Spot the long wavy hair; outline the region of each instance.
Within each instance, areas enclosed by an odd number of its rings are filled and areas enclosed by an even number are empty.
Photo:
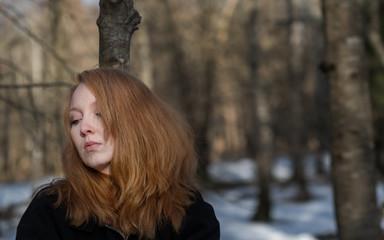
[[[164,224],[171,224],[177,233],[185,214],[185,208],[192,203],[196,187],[195,175],[197,163],[192,131],[186,122],[145,86],[142,82],[126,72],[114,69],[104,69],[100,68],[82,72],[75,76],[75,84],[70,91],[64,112],[64,123],[66,127],[67,141],[62,157],[62,163],[65,179],[52,182],[50,190],[58,196],[57,206],[64,205],[67,209],[67,217],[73,226],[78,226],[92,219],[102,226],[108,221],[112,221],[115,227],[127,234],[136,234],[141,238],[154,239],[156,229]],[[85,84],[96,98],[96,102],[101,114],[104,126],[104,136],[114,139],[114,153],[111,161],[110,175],[103,174],[85,165],[81,159],[70,136],[70,130],[69,109],[73,92],[79,84]]]

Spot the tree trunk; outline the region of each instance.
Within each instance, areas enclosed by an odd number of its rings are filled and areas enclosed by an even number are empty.
[[[382,239],[379,221],[379,211],[377,205],[375,189],[376,183],[375,178],[372,122],[367,73],[364,63],[365,57],[365,52],[362,32],[361,7],[358,1],[347,0],[345,1],[323,0],[323,7],[326,24],[326,32],[327,52],[325,64],[330,82],[330,95],[332,122],[332,163],[336,216],[340,240],[359,240],[364,239],[377,240]]]
[[[369,4],[369,11],[368,15],[370,16],[368,35],[369,42],[371,46],[375,51],[375,53],[380,61],[381,64],[384,68],[384,46],[383,41],[380,34],[380,5],[378,0],[370,0],[368,4]]]
[[[52,14],[47,18],[50,23],[49,27],[51,34],[50,44],[63,59],[68,59],[70,46],[71,44],[68,28],[66,27],[65,10],[69,3],[68,0],[57,0],[53,1],[47,1],[51,10]],[[42,73],[40,78],[44,81],[49,81],[49,78],[53,78],[58,82],[64,82],[70,77],[66,73],[63,68],[56,64],[52,64],[50,60],[51,56],[42,53],[42,58],[43,65],[38,68]],[[48,152],[51,145],[49,138],[52,137],[52,132],[50,124],[44,124],[44,135],[43,139],[44,141],[42,145],[44,157],[44,161],[43,161],[45,173],[51,174],[58,170],[58,165],[56,161],[52,161],[52,158],[48,156]],[[64,138],[58,136],[64,136],[64,129],[61,125],[56,127],[56,131],[55,132],[58,146],[62,146],[65,143],[61,140]],[[57,119],[61,116],[61,104],[58,102],[53,105],[51,111],[53,112]],[[50,91],[53,91],[55,95],[60,96],[62,89],[58,88],[54,88]],[[59,101],[58,98],[53,101]]]
[[[42,124],[38,111],[39,107],[44,100],[43,89],[39,88],[35,88],[33,89],[27,89],[28,98],[31,108],[33,112],[33,117],[25,127],[31,128],[30,137],[30,155],[31,177],[33,181],[36,181],[42,177],[44,172],[44,165],[43,167],[44,159],[43,147],[44,143],[44,128]],[[35,83],[41,80],[40,72],[41,66],[41,58],[39,50],[40,50],[35,42],[31,41],[31,57],[31,69],[33,69],[32,74],[31,83]]]
[[[258,197],[259,203],[258,207],[252,220],[267,221],[271,220],[270,212],[272,204],[270,197],[270,191],[271,171],[274,154],[274,143],[272,107],[271,99],[273,98],[273,87],[277,80],[286,76],[286,56],[283,49],[285,47],[287,34],[281,24],[287,21],[287,6],[285,1],[280,1],[262,0],[256,3],[255,10],[251,12],[250,23],[250,54],[251,76],[254,86],[255,121],[254,132],[254,137],[258,141],[251,141],[256,143],[256,151],[255,160],[258,167],[258,172],[257,172],[259,188],[260,189]]]
[[[377,99],[379,99],[382,97],[379,97],[382,93],[378,87],[382,80],[379,76],[383,76],[384,62],[384,46],[383,41],[380,30],[382,29],[380,15],[380,11],[383,7],[384,3],[383,1],[375,0],[370,0],[368,4],[369,4],[369,11],[367,15],[369,16],[368,29],[368,38],[370,47],[374,50],[373,51],[374,56],[370,57],[378,60],[373,60],[373,64],[369,67],[372,74],[369,78],[372,80],[371,85],[372,83],[371,89],[374,89],[372,93],[373,105],[378,111],[374,111],[378,115],[374,116],[374,126],[376,123],[375,132],[376,164],[381,174],[384,175],[384,127],[382,123],[383,121],[383,114],[380,113],[382,108]]]
[[[298,190],[294,198],[298,201],[305,201],[310,199],[311,195],[308,189],[305,173],[305,169],[304,154],[306,149],[305,134],[307,122],[304,113],[304,92],[303,86],[307,80],[306,71],[308,67],[306,55],[310,54],[305,42],[306,41],[305,30],[305,25],[300,15],[297,17],[297,6],[290,1],[288,1],[288,10],[290,17],[289,24],[289,47],[288,52],[289,77],[288,81],[289,89],[289,93],[287,93],[287,99],[290,103],[290,110],[291,114],[288,120],[290,130],[288,134],[290,148],[290,152],[294,166],[294,173],[293,180],[298,186]]]
[[[3,160],[2,165],[0,171],[0,173],[2,177],[0,177],[0,181],[4,181],[8,179],[10,176],[9,177],[10,161],[10,153],[9,151],[10,147],[9,140],[11,135],[10,134],[11,113],[11,109],[8,104],[9,103],[2,103],[3,106],[1,110],[2,110],[4,114],[1,121],[2,129],[2,133],[0,137],[0,141],[1,147],[0,147],[2,155],[0,158],[0,161]],[[6,92],[5,95],[6,98],[9,99],[9,92]],[[3,77],[2,75],[1,78]]]
[[[141,25],[140,30],[137,35],[137,50],[139,58],[140,64],[140,69],[138,70],[140,73],[141,79],[149,88],[154,89],[154,65],[152,57],[151,59],[152,52],[151,37],[151,33],[149,29],[150,21],[149,23],[148,18],[143,18]],[[150,15],[150,12],[146,10],[145,1],[137,1],[136,6],[141,9],[141,13],[145,16]]]
[[[137,30],[137,26],[140,22],[141,18],[137,11],[133,7],[133,0],[100,0],[99,4],[100,8],[100,14],[97,23],[99,30],[99,67],[107,67],[116,68],[129,71],[130,61],[130,40],[135,30]]]
[[[180,18],[180,1],[176,0],[165,0],[163,2],[168,13],[166,17],[167,31],[169,34],[169,47],[173,66],[172,69],[173,73],[170,77],[172,82],[177,88],[177,94],[176,96],[179,100],[180,107],[190,125],[191,125],[196,135],[196,149],[198,153],[199,161],[198,175],[201,185],[205,185],[208,181],[207,169],[209,164],[210,146],[208,139],[208,130],[212,109],[212,86],[215,79],[216,62],[214,59],[216,55],[212,53],[212,49],[205,49],[202,58],[203,69],[202,80],[195,79],[196,73],[191,74],[191,70],[190,61],[184,46],[185,45],[184,38],[186,26],[185,20]],[[204,20],[208,20],[201,25],[201,29],[203,33],[200,40],[204,42],[208,31],[209,19],[210,15],[203,10],[203,16]],[[202,8],[207,4],[213,4],[208,2],[200,3]]]

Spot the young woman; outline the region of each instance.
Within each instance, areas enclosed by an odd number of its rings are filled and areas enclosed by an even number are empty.
[[[71,90],[64,113],[64,120],[68,141],[63,152],[62,163],[65,178],[53,182],[37,193],[22,217],[17,229],[17,240],[32,239],[66,239],[70,240],[83,239],[164,239],[168,240],[177,239],[199,240],[206,239],[219,240],[219,225],[212,207],[202,199],[195,182],[195,173],[197,162],[192,135],[186,123],[139,80],[123,71],[111,69],[95,69],[80,73],[75,78],[75,85]]]

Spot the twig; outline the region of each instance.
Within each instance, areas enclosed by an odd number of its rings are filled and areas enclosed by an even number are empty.
[[[36,42],[56,59],[65,70],[67,72],[72,75],[74,72],[68,65],[66,61],[50,46],[37,36],[20,22],[16,17],[12,16],[8,10],[7,9],[5,4],[0,4],[0,14],[4,15],[8,20],[9,20],[17,27],[31,38]]]

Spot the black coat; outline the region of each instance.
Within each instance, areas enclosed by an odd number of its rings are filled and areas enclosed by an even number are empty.
[[[63,207],[56,208],[54,207],[57,197],[52,195],[38,195],[37,194],[32,201],[22,217],[17,228],[16,240],[87,240],[124,240],[123,236],[116,231],[106,226],[100,226],[90,221],[79,227],[71,226],[66,219],[66,211]],[[211,205],[204,201],[200,194],[197,192],[195,201],[186,211],[186,215],[179,233],[177,235],[170,225],[157,230],[155,240],[219,240],[220,236],[219,223],[216,217],[213,209]],[[137,240],[137,236],[129,236],[128,240]]]

